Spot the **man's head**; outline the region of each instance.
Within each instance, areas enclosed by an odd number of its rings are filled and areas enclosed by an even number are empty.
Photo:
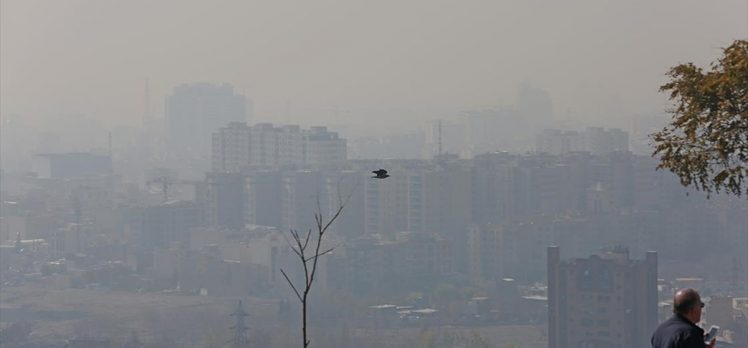
[[[686,318],[696,325],[701,319],[702,309],[705,305],[701,300],[700,295],[693,289],[688,288],[686,289],[682,289],[676,292],[673,303],[673,309],[674,313]]]

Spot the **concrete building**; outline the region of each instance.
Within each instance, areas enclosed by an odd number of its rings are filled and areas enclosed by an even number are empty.
[[[217,132],[212,134],[212,168],[214,172],[223,172],[238,173],[251,162],[251,148],[250,141],[251,127],[248,127],[246,123],[238,122],[231,122],[228,126],[220,128]]]
[[[582,135],[576,131],[564,131],[556,129],[548,129],[536,136],[536,152],[558,155],[573,152],[585,151],[586,147]]]
[[[616,128],[608,129],[607,130],[599,127],[589,127],[582,131],[564,131],[556,129],[548,129],[537,135],[535,144],[537,152],[555,155],[560,155],[575,152],[589,152],[593,154],[603,154],[622,151],[623,152],[629,151],[629,136],[627,132]]]
[[[250,171],[245,174],[244,179],[244,224],[255,225],[280,227],[282,222],[281,189],[282,179],[281,172],[273,170],[265,171]]]
[[[419,231],[439,233],[448,239],[460,235],[464,235],[472,215],[471,182],[471,172],[468,167],[462,166],[459,162],[442,164],[434,168],[429,168],[420,172],[420,183],[410,184],[411,195],[421,199],[420,212],[418,202],[411,198],[409,216],[416,216],[421,212],[423,224],[420,229],[410,228],[409,231]],[[412,222],[409,227],[416,227]],[[422,193],[416,192],[420,188]],[[408,220],[413,221],[414,217]]]
[[[252,293],[267,284],[267,269],[256,264],[248,262],[241,262],[237,260],[225,259],[218,253],[202,250],[186,250],[178,248],[159,248],[154,251],[154,258],[152,274],[160,287],[171,289],[176,292],[194,294],[201,293],[206,295],[225,296],[245,296]]]
[[[141,245],[148,247],[162,247],[167,246],[174,242],[180,242],[184,244],[188,244],[190,239],[190,230],[199,226],[202,222],[202,213],[198,206],[192,202],[182,201],[169,201],[160,205],[146,208],[144,212],[141,240]]]
[[[400,167],[396,168],[390,168],[390,173],[391,177],[384,180],[368,180],[364,181],[364,213],[365,219],[364,230],[366,236],[378,235],[393,238],[395,233],[408,230],[408,207],[409,197],[412,198],[417,195],[412,191],[415,189],[421,190],[418,186],[408,186],[409,176],[407,169]]]
[[[331,231],[343,229],[345,234],[359,235],[363,234],[363,203],[364,197],[360,183],[361,173],[356,171],[322,171],[309,169],[297,170],[258,169],[232,173],[212,172],[207,175],[207,192],[206,203],[209,225],[237,230],[247,225],[273,226],[283,230],[296,229],[302,231],[314,226],[318,205],[325,218],[344,200],[354,191],[359,193],[352,196],[339,223],[331,227]]]
[[[449,243],[439,236],[427,233],[403,232],[398,234],[391,241],[373,237],[367,237],[356,239],[348,243],[328,259],[330,285],[359,295],[382,294],[391,294],[404,291],[423,290],[441,282],[454,272],[454,259]]]
[[[92,232],[90,224],[85,224],[85,225],[73,223],[70,223],[65,226],[50,232],[47,237],[49,240],[51,255],[54,257],[63,257],[70,254],[83,252],[85,248],[89,243]]]
[[[210,226],[228,228],[237,230],[243,227],[245,223],[245,216],[246,210],[244,205],[246,201],[245,192],[245,175],[240,173],[208,173],[206,178],[207,182],[207,221]]]
[[[277,151],[277,165],[285,167],[294,166],[298,166],[305,163],[304,148],[306,143],[304,133],[298,125],[286,125],[276,128],[277,144],[275,147]],[[347,157],[343,156],[336,160],[343,160]],[[345,149],[345,142],[343,145],[343,149]]]
[[[710,325],[716,325],[726,329],[733,329],[735,318],[738,311],[735,307],[733,298],[728,296],[711,296],[708,303],[708,308],[705,309],[705,321]]]
[[[338,133],[328,131],[326,127],[311,127],[309,131],[305,132],[304,137],[304,164],[311,166],[325,165],[343,161],[347,158],[347,144],[345,139],[339,138]]]
[[[315,223],[315,215],[318,209],[321,210],[322,216],[329,216],[329,207],[325,204],[322,177],[321,173],[317,171],[307,170],[292,171],[283,172],[280,195],[281,201],[281,231],[295,230],[304,232],[311,228],[316,230]]]
[[[340,204],[345,204],[345,208],[334,224],[330,226],[332,234],[339,238],[354,238],[364,235],[365,227],[365,201],[364,186],[360,183],[372,180],[368,172],[356,170],[345,170],[341,171],[325,172],[323,176],[324,186],[322,191],[326,195],[322,198],[327,201],[322,204],[331,208],[331,210],[337,209]]]
[[[385,180],[368,180],[364,181],[365,231],[366,235],[379,234],[385,236],[404,231],[438,233],[447,238],[456,234],[463,234],[471,218],[471,169],[459,162],[435,164],[431,162],[408,160],[388,166],[391,176]]]
[[[214,172],[239,172],[244,169],[294,168],[305,167],[316,167],[339,163],[345,160],[347,156],[347,147],[346,140],[339,137],[337,133],[328,131],[325,127],[313,127],[309,130],[302,130],[299,126],[291,125],[276,127],[268,123],[261,123],[250,127],[245,123],[235,122],[230,123],[213,134],[212,143],[212,167]]]
[[[264,168],[277,166],[281,162],[279,148],[279,129],[268,123],[260,123],[251,127],[249,141],[250,147],[248,167],[262,167]],[[300,147],[297,151],[301,151]]]
[[[631,260],[627,249],[617,247],[583,259],[561,260],[559,247],[552,246],[547,248],[548,294],[548,339],[550,348],[603,347],[645,347],[649,345],[649,337],[657,325],[657,253],[647,251],[645,260]]]
[[[601,154],[619,151],[629,151],[629,137],[627,132],[615,128],[606,130],[599,127],[588,127],[584,132],[584,137],[586,144],[586,150],[594,154]]]

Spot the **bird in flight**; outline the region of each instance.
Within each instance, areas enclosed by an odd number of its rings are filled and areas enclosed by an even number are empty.
[[[390,176],[386,173],[388,173],[388,171],[384,169],[378,169],[380,170],[373,171],[371,172],[375,174],[376,175],[371,178],[381,179],[384,179]]]

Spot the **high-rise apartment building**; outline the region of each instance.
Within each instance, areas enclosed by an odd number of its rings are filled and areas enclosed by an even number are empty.
[[[245,186],[245,182],[246,176],[240,173],[217,173],[208,173],[206,178],[207,186],[207,218],[209,226],[214,226],[232,229],[241,229],[245,224],[246,205]]]
[[[339,138],[338,133],[328,131],[326,127],[311,127],[309,131],[305,132],[303,140],[303,159],[305,164],[312,166],[323,165],[345,160],[347,156],[347,144],[345,139]]]
[[[561,261],[559,247],[552,246],[547,248],[548,296],[548,339],[550,348],[599,348],[629,348],[649,346],[649,339],[657,324],[657,252],[647,252],[645,260],[631,260],[627,249],[620,247],[613,248],[587,258]]]
[[[619,151],[629,151],[629,137],[627,132],[614,128],[606,130],[599,127],[587,127],[584,133],[587,151],[588,151],[594,154],[601,154]]]
[[[217,132],[212,135],[212,167],[214,172],[223,172],[238,173],[250,160],[251,152],[250,140],[251,128],[244,123],[238,122],[233,122],[226,127],[220,128]]]
[[[164,247],[174,242],[181,242],[187,244],[189,240],[190,229],[199,226],[202,222],[202,215],[198,206],[191,202],[183,201],[169,201],[157,206],[147,207],[143,213],[141,243],[142,246],[151,247]]]
[[[399,167],[395,168],[389,167],[391,177],[384,180],[374,180],[368,179],[363,181],[364,191],[364,235],[379,235],[391,238],[398,232],[409,230],[408,222],[409,202],[413,199],[419,200],[422,189],[419,183],[413,183],[419,178],[408,174],[407,169]],[[419,221],[419,225],[423,223]]]
[[[326,201],[322,198],[327,193],[323,192],[322,177],[321,173],[317,171],[304,170],[283,172],[281,180],[280,200],[282,213],[281,218],[281,230],[286,231],[290,230],[305,231],[315,228],[315,214],[317,214],[319,208],[321,216],[328,216],[329,207],[321,205]]]
[[[376,234],[391,238],[397,233],[405,231],[435,233],[449,240],[462,240],[471,219],[471,171],[458,160],[453,162],[444,162],[437,165],[416,160],[405,160],[387,167],[392,175],[385,180],[364,180],[364,213],[365,221],[364,228],[366,236]],[[465,256],[456,252],[456,257]]]
[[[249,113],[245,96],[235,93],[233,87],[229,84],[216,85],[207,83],[198,83],[194,84],[183,84],[174,88],[173,94],[166,98],[166,113],[170,144],[174,150],[200,154],[209,152],[211,134],[231,122],[247,122]]]
[[[276,145],[274,146],[277,152],[276,161],[278,166],[298,166],[305,162],[304,151],[303,151],[305,144],[305,134],[298,125],[283,125],[285,126],[277,127],[275,132],[276,138]],[[345,160],[346,157],[344,153],[342,156],[335,158],[335,160]],[[346,149],[345,140],[341,148]]]
[[[556,129],[548,129],[544,131],[536,136],[536,151],[556,155],[560,155],[572,152],[580,152],[585,151],[594,154],[605,154],[613,152],[624,152],[629,151],[629,137],[628,133],[620,129],[612,128],[607,130],[599,127],[588,127],[583,131],[564,131]]]
[[[284,167],[314,167],[338,163],[345,160],[347,156],[347,145],[346,140],[339,137],[337,133],[328,131],[325,127],[313,127],[308,130],[302,130],[298,125],[289,125],[276,127],[268,123],[262,123],[250,126],[240,122],[234,122],[214,132],[212,142],[212,164],[214,172],[239,172],[243,169],[251,168],[262,169]]]
[[[263,171],[250,171],[245,173],[244,177],[244,220],[245,224],[280,227],[282,219],[281,193],[282,176],[280,171],[267,170]]]

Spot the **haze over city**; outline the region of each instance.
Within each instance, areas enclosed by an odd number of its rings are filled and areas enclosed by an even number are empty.
[[[38,348],[303,347],[626,348],[655,346],[653,335],[660,323],[687,319],[687,327],[718,328],[712,348],[748,346],[748,143],[748,1],[700,1],[471,1],[202,1],[0,0],[0,347]],[[680,304],[685,290],[691,307]]]
[[[38,1],[2,1],[0,62],[3,72],[0,81],[2,115],[18,114],[39,121],[67,114],[82,114],[109,123],[139,124],[143,108],[144,79],[150,78],[153,112],[162,117],[162,98],[178,83],[199,81],[232,83],[236,89],[254,100],[259,121],[306,123],[335,120],[330,109],[336,106],[353,110],[346,122],[384,128],[365,114],[365,109],[379,109],[376,119],[393,120],[384,110],[396,109],[399,121],[420,122],[437,112],[443,117],[454,109],[513,104],[518,84],[527,83],[546,90],[553,100],[555,115],[604,124],[639,114],[659,114],[666,106],[664,97],[657,92],[668,66],[688,60],[703,65],[733,40],[746,36],[746,4],[742,1],[571,1],[557,2],[535,1],[375,1],[256,2],[150,1],[107,2],[74,0],[49,3]]]

